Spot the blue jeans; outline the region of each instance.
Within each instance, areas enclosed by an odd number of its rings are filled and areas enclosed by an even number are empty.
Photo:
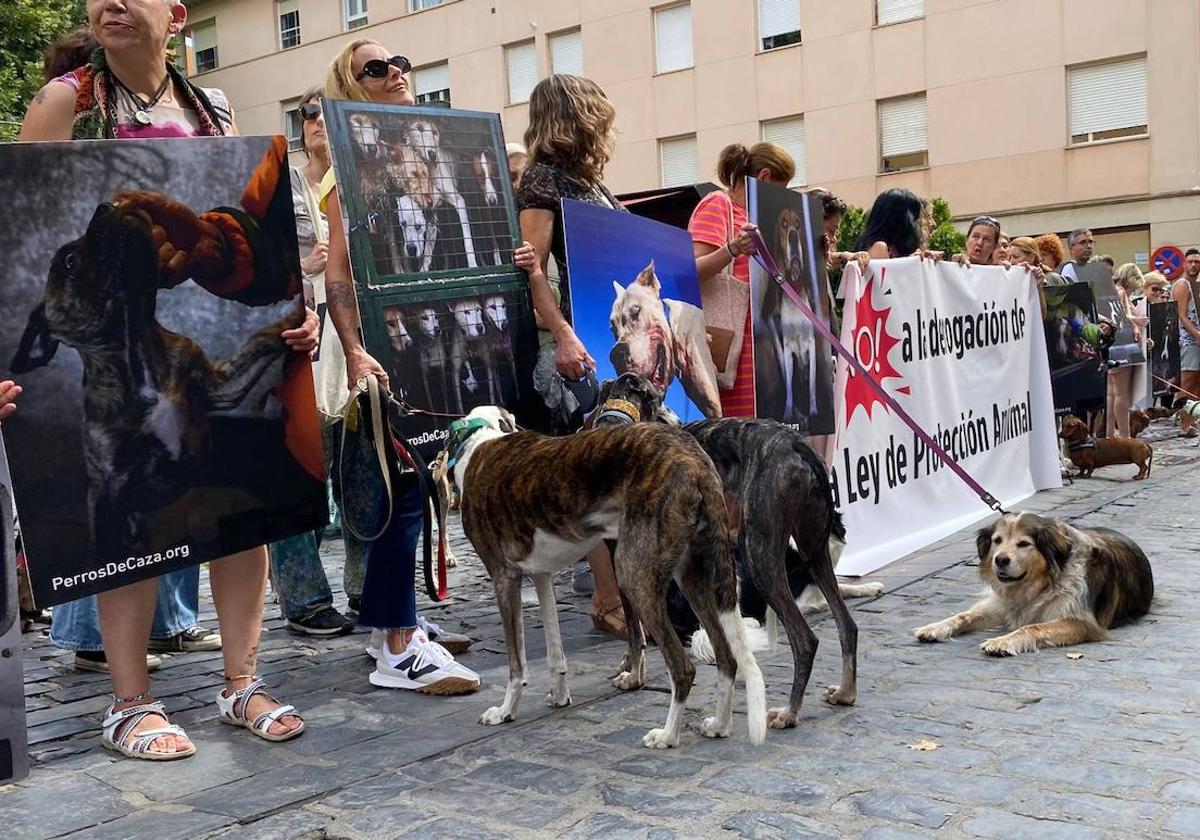
[[[415,583],[417,546],[421,531],[426,501],[421,492],[417,477],[413,472],[395,477],[393,484],[394,497],[391,521],[385,533],[367,546],[366,572],[358,621],[361,626],[383,629],[415,628],[417,621]],[[380,522],[386,514],[386,494],[378,493]]]
[[[157,603],[151,636],[155,638],[169,638],[197,624],[198,616],[198,591],[200,568],[196,565],[159,576]],[[51,640],[56,647],[79,651],[99,651],[103,650],[95,595],[55,606],[52,611]]]

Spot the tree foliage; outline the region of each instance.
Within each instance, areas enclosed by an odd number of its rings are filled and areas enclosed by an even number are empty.
[[[0,140],[8,141],[15,138],[27,106],[42,84],[42,57],[44,49],[66,31],[86,21],[85,0],[1,0],[0,5]]]
[[[930,250],[942,252],[946,257],[965,251],[965,236],[954,227],[951,212],[947,201],[939,196],[932,200],[932,208],[934,227],[928,246]]]

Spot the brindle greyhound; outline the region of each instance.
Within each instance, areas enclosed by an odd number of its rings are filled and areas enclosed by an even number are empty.
[[[750,739],[757,744],[765,739],[766,710],[762,674],[746,642],[745,628],[737,612],[736,581],[730,535],[721,487],[710,460],[687,434],[659,423],[597,430],[554,439],[531,432],[516,432],[510,414],[496,407],[481,407],[453,425],[447,447],[461,501],[463,527],[493,580],[508,649],[510,674],[503,704],[485,710],[480,722],[491,725],[513,720],[527,676],[520,593],[521,573],[532,574],[539,597],[553,684],[547,700],[550,706],[568,706],[570,699],[551,577],[604,539],[620,539],[613,562],[623,597],[631,604],[628,655],[614,686],[627,690],[641,687],[645,680],[643,627],[658,640],[674,686],[665,727],[648,732],[642,742],[649,748],[677,746],[684,706],[696,672],[679,639],[671,632],[666,613],[666,593],[671,580],[677,581],[713,640],[719,675],[716,714],[702,722],[701,735],[726,738],[732,730],[733,681],[739,666],[745,678]]]
[[[83,409],[84,454],[88,483],[88,508],[93,556],[113,557],[140,543],[145,515],[175,500],[200,479],[199,461],[210,445],[209,416],[216,412],[231,412],[241,407],[288,350],[279,333],[300,324],[304,310],[260,329],[237,354],[214,365],[195,341],[164,329],[155,319],[159,274],[157,250],[143,214],[104,203],[98,207],[84,236],[59,248],[52,260],[43,303],[34,309],[10,368],[23,373],[50,362],[60,341],[78,351],[84,366]]]
[[[816,583],[828,603],[837,624],[842,653],[842,684],[828,687],[823,698],[831,704],[852,705],[856,699],[857,628],[847,608],[834,572],[834,552],[840,552],[846,534],[833,503],[826,468],[797,432],[775,421],[747,418],[727,418],[686,424],[682,428],[696,439],[717,468],[727,498],[733,501],[731,516],[737,527],[735,557],[741,586],[739,597],[742,614],[763,620],[768,605],[784,624],[794,656],[794,676],[788,707],[770,709],[767,722],[773,729],[795,726],[818,643],[795,599],[810,582]],[[627,373],[603,387],[595,425],[636,423],[641,420],[663,419],[662,395],[649,381]],[[688,603],[675,593],[669,602],[672,624],[686,634],[698,628]],[[871,583],[869,590],[854,594],[879,594],[883,588]]]

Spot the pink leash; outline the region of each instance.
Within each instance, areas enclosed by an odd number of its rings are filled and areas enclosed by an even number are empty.
[[[773,259],[759,231],[754,229],[749,234],[756,251],[753,256],[759,264],[810,321],[822,336],[868,385],[884,403],[893,412],[992,510],[1001,513],[1005,512],[1001,504],[938,444],[936,440],[925,431],[860,363],[854,355],[842,344],[829,327],[785,280]]]

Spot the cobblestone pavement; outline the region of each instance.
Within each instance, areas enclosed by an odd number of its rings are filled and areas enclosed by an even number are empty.
[[[309,730],[294,742],[274,746],[216,722],[219,653],[172,656],[154,681],[155,691],[199,746],[194,758],[165,765],[118,759],[99,748],[97,721],[107,701],[103,677],[73,672],[40,632],[26,635],[25,687],[34,772],[25,783],[0,789],[0,834],[12,840],[51,838],[258,838],[511,837],[861,837],[1110,838],[1200,836],[1200,686],[1186,670],[1200,651],[1193,592],[1199,581],[1195,483],[1200,450],[1156,425],[1156,465],[1149,482],[1126,481],[1134,467],[1116,466],[1025,504],[1084,524],[1116,526],[1137,537],[1154,564],[1157,593],[1151,616],[1098,644],[995,661],[978,652],[979,635],[927,647],[914,642],[910,629],[962,609],[978,589],[971,531],[966,530],[875,575],[889,586],[883,598],[853,605],[860,630],[858,706],[839,709],[820,703],[820,686],[837,678],[837,637],[828,619],[815,627],[822,644],[799,728],[770,734],[764,747],[750,746],[741,712],[730,740],[705,740],[695,731],[714,685],[714,669],[701,666],[680,749],[650,752],[639,745],[642,733],[663,720],[668,699],[661,658],[651,654],[652,687],[623,695],[605,681],[622,654],[622,645],[592,630],[586,602],[559,580],[559,601],[575,705],[551,711],[540,703],[548,682],[536,607],[526,610],[532,680],[517,722],[489,729],[476,722],[483,709],[499,701],[506,676],[501,632],[487,581],[467,545],[457,540],[462,563],[452,574],[453,603],[429,608],[427,614],[480,640],[462,660],[483,674],[484,687],[472,697],[430,698],[370,687],[362,634],[322,642],[290,636],[269,604],[261,671],[273,691],[305,712]],[[772,704],[782,703],[790,683],[790,656],[783,646],[761,657]],[[326,564],[335,578],[339,559],[331,552]]]

